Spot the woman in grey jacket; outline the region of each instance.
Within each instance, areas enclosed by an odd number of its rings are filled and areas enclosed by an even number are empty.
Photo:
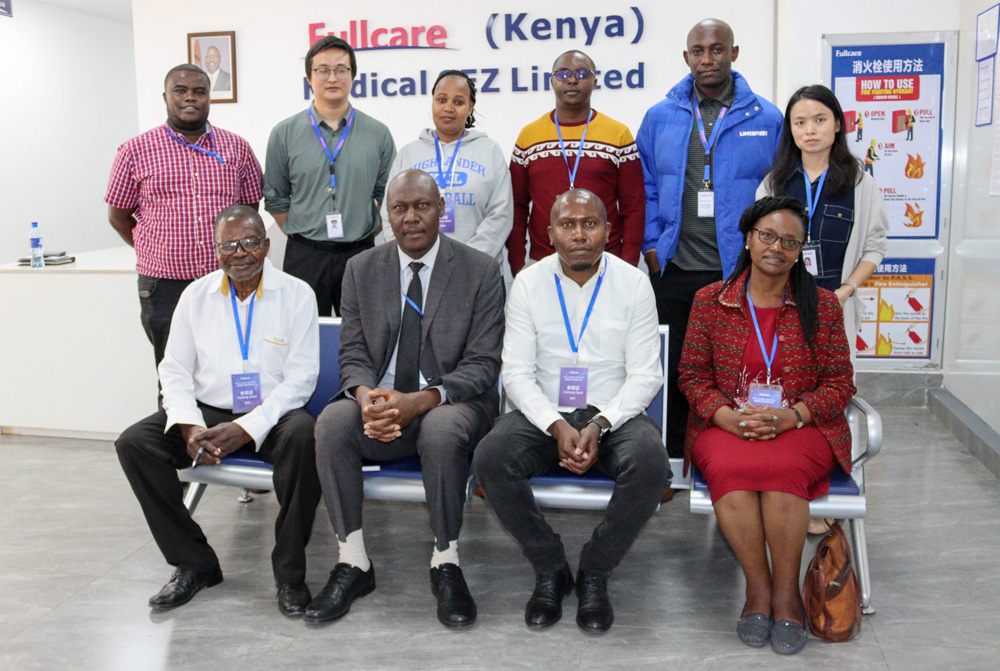
[[[513,201],[508,163],[498,144],[481,131],[473,130],[476,87],[465,72],[449,69],[439,76],[432,89],[432,115],[434,128],[422,131],[419,138],[401,148],[392,164],[388,180],[405,169],[420,169],[434,176],[446,202],[446,212],[440,223],[440,231],[497,259],[508,278],[504,256],[504,245],[513,225]],[[387,241],[393,238],[383,203],[383,236]]]
[[[845,329],[851,346],[852,360],[857,354],[856,341],[864,306],[857,294],[858,287],[868,280],[885,254],[889,227],[888,216],[881,192],[873,178],[862,170],[859,161],[849,152],[846,134],[846,121],[840,104],[830,89],[820,84],[801,88],[794,93],[786,107],[783,130],[772,168],[757,191],[758,198],[767,195],[785,195],[797,198],[808,207],[810,224],[802,260],[813,275],[818,286],[834,291],[844,311]]]

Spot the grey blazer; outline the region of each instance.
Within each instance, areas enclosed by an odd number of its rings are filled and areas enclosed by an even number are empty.
[[[490,256],[440,234],[441,242],[424,303],[420,370],[430,386],[443,385],[449,403],[467,402],[479,405],[490,419],[498,415],[499,397],[496,384],[500,370],[504,325],[505,288],[498,264]],[[392,241],[352,257],[347,263],[342,286],[341,316],[342,322],[339,355],[341,390],[333,400],[343,397],[345,391],[360,385],[374,388],[385,374],[397,342],[401,322],[399,256],[397,245]]]

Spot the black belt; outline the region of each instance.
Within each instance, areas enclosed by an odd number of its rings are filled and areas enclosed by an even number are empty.
[[[307,238],[299,234],[291,234],[287,237],[297,242],[315,249],[330,251],[348,251],[361,248],[367,248],[373,246],[377,231],[366,237],[355,241],[347,242],[319,241]]]

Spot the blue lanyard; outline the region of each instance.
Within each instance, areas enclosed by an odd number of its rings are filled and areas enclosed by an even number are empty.
[[[778,343],[777,328],[777,324],[775,324],[775,331],[770,356],[768,356],[755,311],[754,305],[748,288],[747,293],[747,298],[755,330],[767,370],[767,384],[771,384],[771,373],[772,365],[776,355],[776,351]]]
[[[423,312],[420,306],[417,305],[407,294],[403,288],[403,270],[401,266],[400,271],[400,284],[401,292],[405,300],[418,314],[422,320]],[[425,267],[427,267],[425,263]]]
[[[807,206],[809,225],[807,231],[807,243],[811,237],[811,225],[813,218],[814,212],[818,205],[820,197],[822,193],[823,187],[829,168],[825,169],[819,179],[818,186],[815,197],[813,196],[812,185],[808,176],[803,166],[802,171],[804,176]]]
[[[244,363],[244,373],[248,359],[249,343],[254,303],[256,295],[256,290],[252,293],[248,311],[246,338],[244,339],[239,317],[236,298],[236,290],[230,278],[230,294],[238,338],[241,350],[242,359]]]
[[[458,152],[464,137],[464,132],[463,136],[458,139],[456,146],[449,165],[447,179],[440,188],[447,190],[451,183]],[[442,156],[437,131],[435,130],[434,134],[438,168],[438,174],[444,179],[443,165]]]
[[[311,104],[307,109],[309,118],[313,129],[319,141],[320,145],[328,158],[329,162],[330,182],[329,192],[333,194],[336,187],[336,183],[334,171],[334,162],[342,147],[350,131],[355,115],[355,111],[352,107],[344,128],[341,132],[339,139],[332,154],[319,128],[312,110]]]
[[[220,164],[225,164],[225,161],[221,155],[216,152],[186,141],[177,136],[172,130],[168,131],[168,136],[180,144],[184,146],[212,157],[219,161]],[[209,140],[214,150],[214,141],[211,135],[211,130],[209,126],[209,130],[205,132],[209,135]]]
[[[728,107],[723,106],[714,126],[710,137],[707,138],[701,112],[693,91],[691,97],[691,102],[695,115],[701,142],[703,146],[705,159],[704,172],[704,180],[706,187],[711,181],[711,152],[720,132],[723,118],[728,110]]]
[[[607,269],[607,260],[605,260],[604,268],[599,276],[591,299],[582,324],[578,340],[574,340],[572,329],[563,293],[561,288],[561,284],[558,274],[554,274],[555,282],[567,333],[572,351],[577,353],[599,292]]]
[[[586,135],[592,115],[589,115],[581,138],[576,157],[574,167],[570,170],[568,157],[566,149],[561,133],[561,128],[557,116],[553,113],[556,123],[558,137],[563,158],[566,164],[569,175],[570,189],[575,188],[575,178],[577,174],[583,150]]]

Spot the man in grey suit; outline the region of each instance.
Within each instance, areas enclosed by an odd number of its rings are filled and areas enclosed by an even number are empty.
[[[342,320],[339,360],[342,389],[321,414],[316,425],[317,464],[326,503],[338,539],[339,561],[322,591],[313,599],[303,618],[310,623],[327,622],[346,615],[353,601],[375,589],[374,569],[365,549],[362,532],[363,458],[383,461],[419,454],[434,543],[430,572],[431,588],[438,601],[437,618],[448,627],[465,627],[476,621],[476,607],[459,566],[457,547],[469,470],[469,456],[498,413],[499,399],[496,383],[500,371],[504,321],[504,285],[495,259],[437,233],[445,205],[434,179],[422,170],[400,172],[387,188],[387,209],[395,240],[350,258],[344,276],[341,310]]]

